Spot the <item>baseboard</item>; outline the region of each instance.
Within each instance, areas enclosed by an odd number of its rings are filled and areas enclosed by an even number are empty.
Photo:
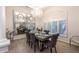
[[[10,40],[5,39],[1,39],[3,40],[0,40],[0,53],[7,52],[8,50],[8,48],[10,44]]]
[[[3,53],[8,52],[8,47],[2,47],[4,48],[0,48],[0,53]]]
[[[58,40],[62,42],[64,42],[70,44],[69,42],[69,39],[67,38],[59,38]],[[72,42],[71,44],[77,46],[79,46],[79,44]]]

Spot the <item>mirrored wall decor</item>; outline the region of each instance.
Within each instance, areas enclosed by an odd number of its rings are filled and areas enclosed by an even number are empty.
[[[33,20],[33,18],[31,14],[27,14],[22,12],[16,11],[14,9],[13,14],[13,25],[15,34],[24,34],[27,27],[29,29],[34,29],[35,28],[35,24]]]

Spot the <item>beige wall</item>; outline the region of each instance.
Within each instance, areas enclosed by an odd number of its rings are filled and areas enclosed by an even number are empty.
[[[44,14],[42,20],[37,24],[40,24],[40,27],[42,23],[42,25],[46,22],[54,21],[52,20],[57,18],[58,19],[63,18],[64,15],[67,19],[68,27],[68,38],[61,38],[60,40],[65,42],[69,42],[69,38],[74,35],[79,36],[79,32],[78,34],[79,30],[79,26],[78,28],[79,24],[79,7],[55,7],[49,6],[51,7],[48,7],[43,10],[44,12]],[[58,20],[57,19],[57,21],[58,21]],[[38,27],[39,27],[39,26],[38,25]]]
[[[5,18],[6,20],[5,15],[5,7],[0,6],[0,41],[3,40],[7,39],[6,38],[5,33],[6,35],[5,30]]]
[[[6,28],[7,28],[11,31],[13,31],[13,11],[18,11],[28,14],[30,13],[32,9],[26,6],[6,6]]]

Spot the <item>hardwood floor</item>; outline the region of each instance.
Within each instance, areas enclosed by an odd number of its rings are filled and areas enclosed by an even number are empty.
[[[26,39],[19,39],[17,40],[12,40],[11,42],[11,46],[10,44],[8,53],[34,53],[32,47],[31,49],[27,43],[26,44]],[[57,52],[60,53],[79,53],[79,47],[77,46],[72,45],[71,48],[69,44],[59,41],[57,43]],[[50,50],[46,49],[42,52],[40,53],[48,53],[50,52],[48,51]],[[54,48],[52,49],[53,51],[54,53]],[[39,53],[41,52],[37,51],[37,53]]]

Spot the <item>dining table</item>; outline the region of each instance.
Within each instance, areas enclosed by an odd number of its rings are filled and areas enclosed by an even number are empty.
[[[34,33],[36,37],[37,41],[38,39],[39,47],[39,51],[43,51],[45,47],[44,46],[44,42],[48,40],[51,40],[51,36],[57,33],[51,33],[47,34],[44,32],[33,32],[35,31],[29,33]]]
[[[34,33],[36,37],[39,41],[43,41],[48,40],[48,38],[52,36],[54,33],[51,33],[47,34],[44,32],[33,32],[35,31],[29,33]]]

